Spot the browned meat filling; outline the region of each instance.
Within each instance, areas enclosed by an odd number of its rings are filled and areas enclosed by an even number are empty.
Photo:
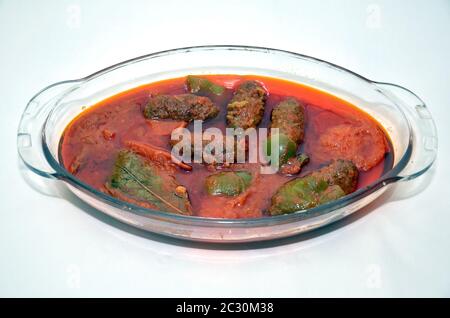
[[[252,127],[256,127],[262,120],[264,113],[264,109],[267,93],[260,83],[253,81],[244,81],[237,89],[232,99],[227,107],[227,114],[226,118],[229,126],[235,128],[241,128],[246,129]]]
[[[191,94],[182,94],[178,95],[158,95],[151,97],[144,110],[145,117],[151,119],[167,119],[188,121],[197,120],[204,120],[215,117],[219,112],[219,108],[207,97],[198,96]]]

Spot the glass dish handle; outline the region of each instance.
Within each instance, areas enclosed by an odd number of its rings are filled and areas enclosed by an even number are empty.
[[[392,100],[396,101],[404,112],[410,123],[412,132],[413,144],[411,159],[399,177],[403,180],[411,180],[425,173],[432,165],[436,158],[438,146],[438,140],[436,126],[429,110],[423,100],[411,91],[401,86],[394,84],[377,82],[376,85],[380,87],[386,95],[388,95]]]
[[[58,175],[47,162],[43,150],[42,131],[46,120],[54,105],[54,100],[70,87],[74,86],[75,81],[65,81],[50,85],[38,93],[29,101],[21,118],[18,129],[17,136],[17,147],[19,156],[26,166],[35,173],[41,176],[49,178],[58,178]]]

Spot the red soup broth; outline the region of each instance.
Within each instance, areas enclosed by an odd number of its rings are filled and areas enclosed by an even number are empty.
[[[143,110],[151,94],[179,94],[186,93],[185,78],[181,77],[147,84],[121,93],[106,99],[88,108],[71,121],[65,130],[60,142],[60,160],[68,171],[90,186],[102,191],[112,171],[117,153],[122,149],[126,148],[124,142],[130,140],[142,142],[169,150],[172,150],[169,143],[172,130],[183,125],[183,121],[149,120],[143,116]],[[226,106],[231,98],[235,87],[245,80],[256,80],[263,84],[268,93],[264,117],[259,127],[269,127],[271,111],[276,104],[288,96],[296,98],[305,105],[306,114],[305,137],[298,151],[307,153],[311,160],[302,170],[299,176],[305,175],[312,170],[319,168],[333,158],[319,158],[313,153],[320,133],[333,126],[348,123],[356,120],[377,126],[383,132],[387,149],[384,158],[376,165],[368,171],[360,171],[358,181],[358,189],[365,187],[375,181],[392,167],[393,161],[392,145],[387,134],[381,125],[369,115],[355,106],[335,96],[308,86],[279,79],[253,75],[207,75],[210,80],[229,89],[221,97],[212,97],[213,102],[221,108],[218,117],[203,122],[203,128],[216,127],[225,130],[226,124]],[[193,209],[193,214],[197,216],[227,218],[251,218],[265,216],[264,211],[269,207],[271,197],[282,184],[298,176],[288,176],[280,174],[259,174],[252,184],[251,193],[244,203],[236,199],[217,196],[207,196],[204,187],[204,180],[212,172],[203,165],[192,163],[192,171],[177,170],[176,179],[187,188]],[[240,169],[244,168],[256,173],[259,169],[259,164],[246,163],[238,165]],[[192,124],[188,124],[188,128],[192,129]]]

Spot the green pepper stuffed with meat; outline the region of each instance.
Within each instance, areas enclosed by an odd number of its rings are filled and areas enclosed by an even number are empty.
[[[281,186],[273,196],[271,200],[271,205],[268,212],[272,215],[276,215],[290,213],[315,207],[322,204],[335,200],[354,191],[356,188],[358,176],[358,171],[355,165],[351,161],[345,160],[333,160],[330,164],[303,177],[297,178],[290,181]]]
[[[272,132],[267,143],[267,154],[271,156],[272,138],[278,138],[278,163],[281,167],[288,163],[289,159],[296,157],[297,147],[303,142],[304,136],[305,114],[304,106],[294,98],[290,97],[276,105],[271,114],[271,123],[270,128],[272,129],[277,128],[278,132],[274,134]],[[308,162],[302,155],[297,162],[292,160],[290,162],[290,169],[281,169],[282,173],[289,170],[289,174],[294,174],[299,173],[302,166]],[[291,168],[293,163],[296,163],[295,170]]]

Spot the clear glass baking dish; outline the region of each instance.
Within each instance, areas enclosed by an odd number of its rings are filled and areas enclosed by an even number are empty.
[[[390,183],[413,179],[428,170],[435,160],[437,151],[437,137],[435,124],[425,103],[412,92],[398,85],[371,81],[353,72],[333,64],[304,55],[275,49],[243,46],[201,46],[170,50],[138,57],[112,66],[81,79],[60,82],[49,86],[38,93],[29,101],[20,121],[17,138],[17,144],[20,157],[29,169],[43,177],[58,179],[65,183],[72,192],[88,204],[118,220],[144,230],[183,239],[208,242],[242,242],[266,240],[290,236],[315,229],[339,220],[365,206],[382,194]],[[132,88],[156,81],[184,76],[188,74],[250,74],[274,77],[301,83],[328,92],[357,106],[378,120],[385,128],[392,140],[394,155],[393,168],[372,184],[338,200],[312,209],[291,214],[253,219],[219,219],[176,215],[147,209],[118,200],[91,187],[71,175],[58,160],[58,147],[61,136],[68,123],[81,112],[103,99]]]

